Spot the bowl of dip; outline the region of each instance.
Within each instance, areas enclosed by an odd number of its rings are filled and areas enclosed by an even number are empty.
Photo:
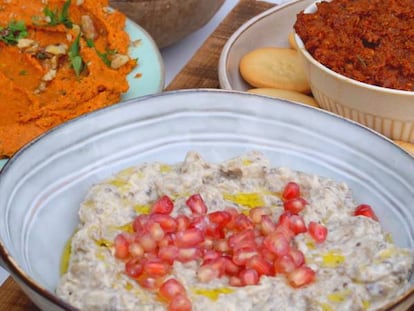
[[[317,1],[300,12],[294,25],[296,33],[295,37],[311,87],[312,93],[322,108],[359,122],[395,140],[414,142],[413,126],[414,110],[412,103],[414,98],[413,71],[412,63],[413,47],[405,42],[411,42],[410,34],[405,31],[405,27],[411,28],[414,7],[412,2],[406,1],[396,3],[375,1],[361,1],[356,4],[348,0]]]
[[[242,92],[198,89],[168,92],[142,97],[84,115],[55,128],[18,151],[4,166],[0,183],[0,261],[33,302],[42,310],[131,309],[168,310],[192,310],[277,308],[303,310],[311,305],[318,309],[349,310],[350,305],[368,309],[406,310],[414,301],[413,292],[414,211],[411,207],[414,196],[414,159],[387,138],[360,124],[334,114],[303,105]],[[180,255],[169,262],[171,250],[176,250]],[[215,274],[222,265],[223,260],[228,263],[221,274]],[[141,232],[140,225],[151,229]],[[293,267],[284,261],[293,261]]]

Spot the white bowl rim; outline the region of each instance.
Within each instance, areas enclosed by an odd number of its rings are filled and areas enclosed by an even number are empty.
[[[410,96],[414,96],[414,91],[401,90],[383,87],[373,85],[366,83],[350,78],[338,73],[317,61],[307,50],[302,40],[298,34],[294,31],[294,38],[296,43],[298,47],[298,51],[302,53],[305,58],[315,66],[326,73],[346,83],[352,84],[359,87],[369,89],[374,91],[398,95]],[[306,14],[313,14],[316,10],[316,3],[323,2],[328,2],[325,0],[316,0],[316,1],[304,9],[303,12]],[[331,0],[327,1],[330,2]]]

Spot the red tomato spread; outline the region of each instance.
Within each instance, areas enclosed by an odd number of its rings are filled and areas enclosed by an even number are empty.
[[[299,13],[294,26],[296,32],[301,38],[310,54],[321,63],[336,72],[353,79],[376,86],[409,91],[414,91],[414,1],[410,0],[334,0],[330,2],[322,2],[317,4],[317,11],[311,14]]]

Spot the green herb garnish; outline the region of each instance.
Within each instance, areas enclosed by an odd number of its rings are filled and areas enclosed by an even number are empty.
[[[58,9],[52,10],[47,6],[45,7],[43,11],[45,15],[45,16],[49,17],[48,25],[53,26],[57,25],[62,24],[67,28],[72,28],[73,24],[69,17],[69,9],[71,2],[71,0],[67,0],[63,5],[63,6],[60,13]]]
[[[93,48],[94,48],[97,54],[105,64],[106,64],[109,68],[111,64],[111,60],[109,59],[109,55],[111,55],[116,54],[116,50],[111,50],[107,49],[105,53],[98,51],[95,46],[94,41],[91,39],[86,39],[87,45],[88,47]]]
[[[27,37],[28,35],[27,29],[24,22],[22,21],[13,21],[9,23],[7,27],[0,27],[0,40],[10,45],[16,45],[18,42],[18,40]]]
[[[22,76],[24,76],[28,74],[29,73],[25,70],[21,70],[20,72],[19,70],[19,75]]]
[[[84,62],[81,57],[79,53],[80,51],[80,33],[79,33],[74,42],[70,46],[68,54],[71,65],[73,68],[78,77],[84,68]]]

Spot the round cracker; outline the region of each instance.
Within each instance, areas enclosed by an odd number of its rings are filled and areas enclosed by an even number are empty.
[[[240,62],[240,74],[251,86],[258,88],[270,88],[283,89],[301,92],[302,93],[309,93],[310,89],[308,81],[306,77],[300,57],[297,51],[289,48],[279,48],[272,47],[268,48],[260,48],[252,51],[244,55]]]
[[[295,34],[292,30],[292,32],[290,32],[288,38],[289,46],[293,49],[297,51],[298,49],[297,42],[296,44],[295,38]]]
[[[247,92],[255,94],[264,95],[268,96],[287,100],[301,103],[309,105],[315,107],[319,108],[320,107],[313,97],[304,94],[299,92],[287,90],[280,89],[266,88],[254,88],[256,89],[251,89],[247,91]]]
[[[395,143],[402,148],[414,156],[414,144],[412,143],[407,142],[398,140],[394,140]]]

